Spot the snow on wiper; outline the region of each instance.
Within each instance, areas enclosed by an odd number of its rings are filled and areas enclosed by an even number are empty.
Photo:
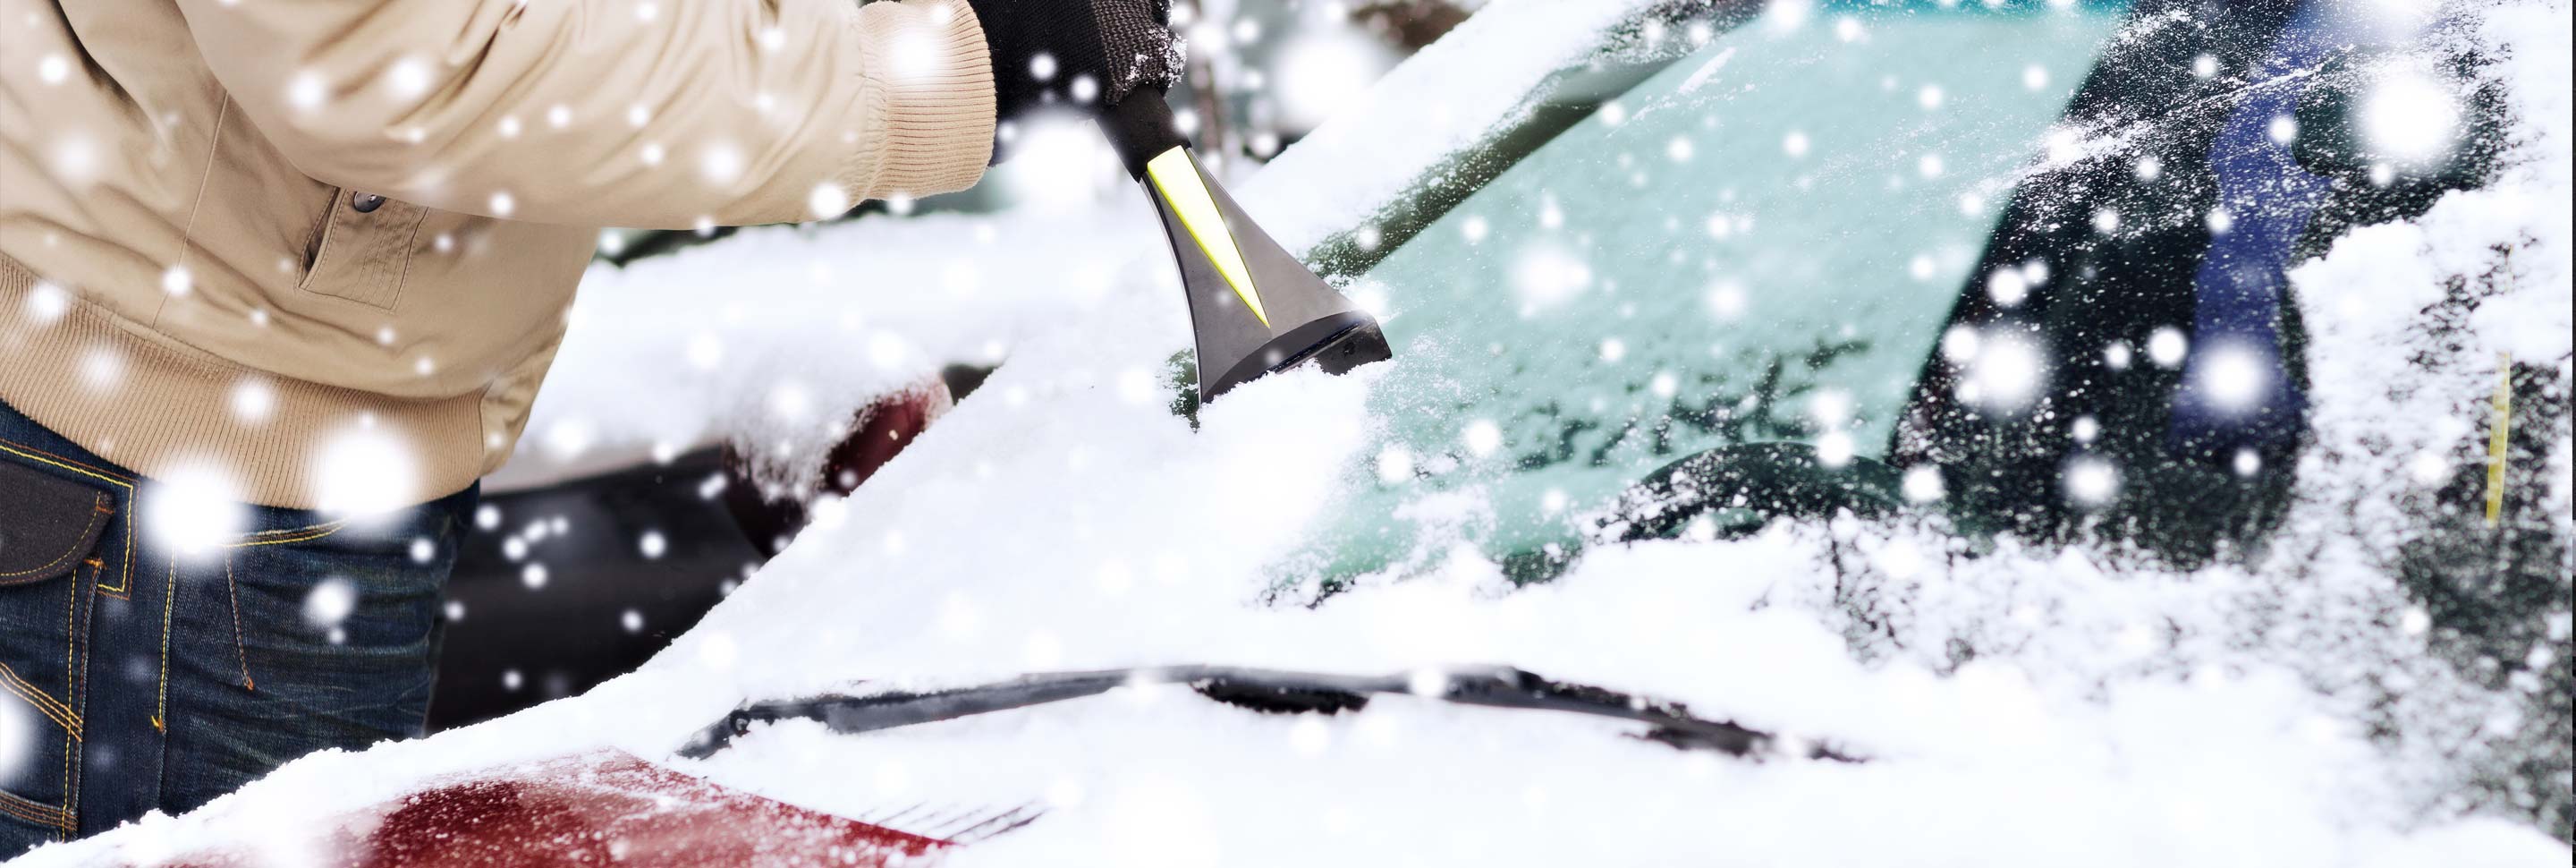
[[[1600,687],[1556,681],[1509,666],[1429,670],[1382,676],[1362,676],[1225,666],[1191,665],[1031,674],[1007,681],[948,690],[828,696],[747,704],[693,736],[677,753],[698,760],[722,751],[756,724],[800,719],[818,721],[835,733],[856,734],[1085,698],[1129,686],[1183,684],[1212,699],[1266,713],[1335,713],[1360,710],[1375,695],[1414,695],[1462,705],[1567,712],[1649,724],[1637,737],[1686,750],[1711,750],[1739,757],[1784,757],[1857,762],[1857,758],[1813,742],[1694,716],[1680,703],[1646,698]]]

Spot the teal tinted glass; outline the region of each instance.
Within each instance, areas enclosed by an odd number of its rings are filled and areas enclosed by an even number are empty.
[[[1897,415],[2017,177],[2043,152],[2054,122],[2127,11],[2122,5],[1920,5],[1821,4],[1796,28],[1763,18],[1717,36],[1542,146],[1387,255],[1354,288],[1363,299],[1381,293],[1399,358],[1372,398],[1390,437],[1377,476],[1325,525],[1300,573],[1346,576],[1433,558],[1464,542],[1495,558],[1582,536],[1583,517],[1656,466],[1726,444],[1794,441],[1868,458],[1884,453]]]

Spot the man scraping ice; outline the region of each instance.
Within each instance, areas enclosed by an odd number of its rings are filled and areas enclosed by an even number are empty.
[[[1161,95],[1180,68],[1162,0],[162,0],[113,4],[11,0],[0,36],[0,450],[0,704],[27,725],[0,765],[0,855],[109,828],[149,811],[184,812],[304,753],[420,733],[429,699],[441,589],[476,500],[476,480],[509,456],[567,323],[564,315],[602,227],[686,228],[827,219],[863,200],[971,187],[995,156],[996,132],[1042,103],[1100,106]]]

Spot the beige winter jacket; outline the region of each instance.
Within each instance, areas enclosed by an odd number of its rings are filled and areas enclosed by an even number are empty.
[[[0,401],[102,456],[150,476],[211,473],[262,505],[335,508],[334,490],[382,503],[415,503],[461,489],[509,455],[566,325],[564,314],[602,226],[663,227],[796,221],[836,213],[859,199],[957,190],[977,181],[990,153],[995,111],[985,41],[963,0],[262,0],[0,0]]]

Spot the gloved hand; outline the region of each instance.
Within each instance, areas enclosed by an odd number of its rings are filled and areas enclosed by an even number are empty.
[[[995,81],[1000,144],[1007,144],[1022,120],[1034,109],[1060,103],[1096,116],[1134,93],[1157,100],[1182,75],[1182,48],[1169,29],[1169,0],[967,0],[986,37]],[[1003,159],[1005,148],[997,147],[994,162]]]

